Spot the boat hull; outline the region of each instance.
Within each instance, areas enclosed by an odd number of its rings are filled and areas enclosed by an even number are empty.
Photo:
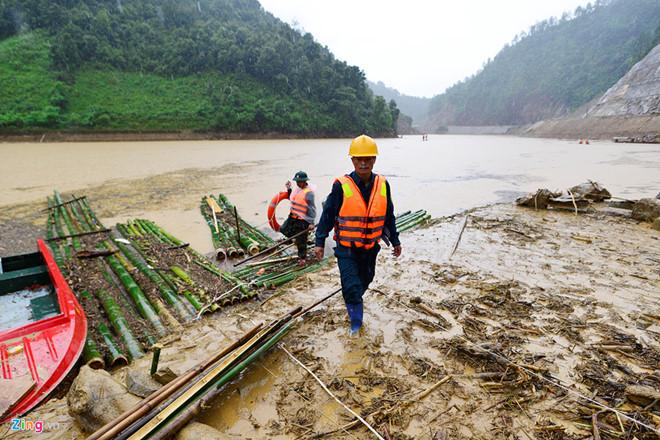
[[[47,271],[48,279],[56,295],[59,313],[53,316],[0,332],[0,423],[25,414],[46,398],[68,374],[75,365],[83,350],[87,332],[87,322],[84,312],[57,266],[51,253],[44,241],[38,239],[38,248]]]

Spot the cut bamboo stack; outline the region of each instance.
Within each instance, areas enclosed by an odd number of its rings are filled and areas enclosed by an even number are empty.
[[[200,204],[200,210],[211,231],[212,240],[216,253],[216,258],[220,260],[241,257],[247,254],[254,255],[276,243],[265,234],[252,226],[239,216],[236,207],[230,203],[224,195],[220,194],[216,197],[209,195],[202,198]]]
[[[251,363],[279,341],[291,328],[294,322],[294,318],[302,309],[298,307],[281,318],[274,321],[265,326],[259,325],[248,332],[227,348],[211,356],[205,361],[152,394],[90,436],[87,440],[132,439],[162,439],[170,437],[183,427],[205,406],[221,393],[223,386],[235,377]]]
[[[89,331],[83,354],[86,363],[94,368],[121,365],[144,355],[157,340],[179,330],[201,314],[251,298],[257,294],[231,274],[220,270],[211,262],[154,223],[146,220],[134,220],[117,226],[116,231],[109,230],[100,222],[84,196],[64,201],[59,193],[55,192],[53,197],[48,199],[47,239],[58,265],[67,276],[70,285],[78,297],[88,317]],[[215,302],[219,292],[231,292]]]

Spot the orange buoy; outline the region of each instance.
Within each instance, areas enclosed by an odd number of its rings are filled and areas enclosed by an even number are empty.
[[[286,190],[278,193],[271,199],[267,212],[268,222],[270,226],[275,232],[279,232],[280,228],[280,225],[277,220],[276,215],[276,210],[277,206],[282,200],[289,199],[289,194]]]

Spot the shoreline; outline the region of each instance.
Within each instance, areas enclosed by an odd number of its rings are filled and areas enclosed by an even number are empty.
[[[292,133],[269,132],[265,133],[238,133],[216,132],[194,132],[190,131],[170,132],[68,132],[52,131],[54,132],[30,133],[0,133],[0,143],[38,143],[47,142],[51,143],[66,142],[110,142],[171,141],[223,140],[275,140],[298,139],[330,139],[351,138],[353,134],[313,134],[307,135]],[[394,138],[398,136],[394,135],[379,135],[378,138]]]

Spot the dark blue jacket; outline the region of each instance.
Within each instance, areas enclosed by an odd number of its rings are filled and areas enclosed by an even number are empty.
[[[316,237],[315,241],[317,247],[324,247],[326,238],[334,227],[335,223],[343,202],[343,193],[341,185],[338,181],[335,181],[331,191],[323,205],[323,211],[319,222],[316,229]],[[387,189],[387,206],[385,222],[385,227],[388,232],[388,237],[394,247],[400,245],[396,226],[390,187],[388,181],[386,181]],[[370,198],[372,189],[376,174],[372,173],[370,181],[366,184],[362,181],[355,171],[349,174],[360,190],[362,197],[367,202]]]

